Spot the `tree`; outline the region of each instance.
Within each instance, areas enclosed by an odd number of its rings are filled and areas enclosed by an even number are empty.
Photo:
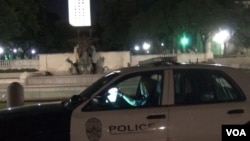
[[[102,45],[107,47],[108,49],[105,50],[128,50],[128,48],[130,41],[130,35],[131,19],[139,13],[139,11],[144,10],[149,4],[154,2],[154,0],[135,0],[137,1],[131,0],[106,0],[103,2],[103,6],[100,12],[99,24],[100,24],[103,30],[101,38],[102,44]]]
[[[0,37],[2,42],[7,42],[9,41],[20,37],[29,39],[30,38],[36,36],[41,29],[42,28],[41,24],[42,20],[42,6],[40,1],[34,0],[24,0],[20,1],[10,0],[4,0],[0,1],[0,21],[1,19],[0,28]]]
[[[76,43],[72,42],[71,43],[71,39],[77,37],[77,34],[76,29],[68,24],[68,23],[60,21],[61,20],[57,19],[53,21],[50,20],[46,22],[44,29],[39,34],[39,38],[38,36],[37,41],[40,45],[44,46],[41,49],[42,52],[51,53],[69,52],[73,52],[74,49],[72,48],[74,47]]]
[[[28,51],[32,46],[40,50],[40,52],[60,52],[73,51],[73,48],[68,47],[74,45],[71,45],[69,40],[77,35],[74,30],[68,23],[63,22],[55,13],[48,12],[42,0],[1,0],[0,3],[0,42],[6,46],[12,48],[17,47],[21,47],[24,51],[24,53]]]
[[[157,34],[165,35],[169,40],[167,41],[171,44],[168,45],[175,49],[177,45],[178,46],[176,41],[180,39],[183,33],[187,33],[193,36],[194,43],[202,42],[202,47],[198,49],[202,52],[205,51],[205,47],[206,43],[211,37],[214,31],[224,27],[225,25],[229,26],[233,26],[232,22],[233,16],[235,19],[234,12],[235,6],[234,1],[229,0],[225,2],[224,1],[210,0],[185,0],[171,1],[159,0],[153,4],[147,12],[143,12],[134,19],[133,30],[135,33],[153,36],[157,38]]]
[[[238,50],[239,51],[243,48],[250,48],[250,10],[249,8],[245,8],[241,10],[238,15],[239,19],[239,20],[235,29],[235,33],[233,35],[232,40],[231,38],[230,42],[234,43]]]
[[[214,33],[220,28],[229,27],[234,28],[237,24],[238,11],[241,7],[236,4],[234,0],[230,0],[226,1],[222,0],[136,0],[138,1],[130,0],[106,0],[103,8],[101,22],[100,22],[103,29],[102,39],[112,46],[132,46],[136,43],[146,40],[151,40],[155,47],[160,48],[160,43],[164,41],[169,50],[177,49],[181,46],[177,43],[184,33],[190,35],[192,43],[190,47],[198,49],[201,52],[205,52],[207,42],[210,41]]]

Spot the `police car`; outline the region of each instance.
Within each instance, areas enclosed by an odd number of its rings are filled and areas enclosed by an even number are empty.
[[[164,63],[160,65],[145,65],[120,69],[109,73],[105,75],[81,93],[59,103],[53,103],[19,107],[0,111],[0,140],[3,141],[106,141],[209,141],[220,141],[222,134],[222,125],[250,125],[250,95],[249,78],[243,70],[217,65],[187,64]]]

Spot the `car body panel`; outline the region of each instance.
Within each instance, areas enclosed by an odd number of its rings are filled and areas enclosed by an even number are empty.
[[[196,105],[174,106],[169,106],[169,134],[168,139],[171,141],[184,141],[182,140],[191,141],[201,141],[199,140],[208,141],[220,141],[222,137],[222,125],[230,125],[239,124],[237,125],[245,124],[249,120],[250,114],[248,107],[246,107],[247,102],[235,102],[231,103],[207,104]],[[234,110],[243,110],[243,112],[232,114],[227,113]]]
[[[128,141],[126,140],[135,141],[143,140],[146,141],[162,141],[166,139],[167,127],[167,123],[166,118],[152,119],[147,119],[151,116],[160,115],[168,116],[166,111],[159,108],[146,108],[144,109],[140,109],[118,110],[107,111],[85,112],[73,112],[71,123],[71,140],[77,141],[88,140],[93,141],[96,137],[96,140],[113,140]],[[92,119],[96,122],[91,122]]]
[[[220,70],[228,75],[237,83],[234,84],[238,85],[246,97],[246,99],[238,102],[228,102],[214,103],[210,103],[187,105],[174,105],[174,103],[168,108],[170,117],[169,118],[169,133],[168,140],[173,141],[197,141],[201,140],[206,141],[220,141],[222,137],[222,125],[242,125],[246,124],[249,120],[250,115],[249,108],[250,107],[249,98],[250,87],[247,85],[249,81],[249,77],[247,75],[244,71],[238,69],[234,69],[225,67],[217,67],[216,70]],[[205,66],[205,68],[198,68],[201,69],[208,69],[215,70]],[[174,97],[174,93],[170,93],[170,97]],[[235,113],[231,111],[240,111]]]
[[[1,141],[10,141],[23,140],[27,141],[40,140],[49,140],[54,141],[58,140],[67,141],[69,140],[69,127],[70,117],[71,111],[65,109],[61,103],[43,104],[13,108],[5,109],[0,111],[0,135]]]
[[[222,125],[240,124],[242,125],[250,123],[250,93],[249,80],[250,76],[241,69],[237,69],[224,66],[214,65],[189,64],[185,65],[149,66],[132,67],[120,69],[103,76],[99,81],[78,95],[76,95],[63,102],[20,107],[9,109],[0,110],[0,141],[9,141],[24,140],[29,141],[33,140],[40,141],[54,141],[58,140],[65,141],[80,141],[84,140],[95,141],[103,140],[110,141],[124,140],[139,141],[189,141],[212,140],[217,141],[221,140],[221,133]],[[162,94],[160,104],[156,106],[110,109],[105,109],[88,110],[90,101],[94,101],[96,97],[102,94],[101,92],[105,91],[112,86],[114,82],[132,74],[141,74],[149,72],[155,72],[160,70],[163,75]],[[243,98],[236,101],[227,101],[207,103],[185,104],[180,105],[175,102],[175,70],[195,70],[218,71],[230,77],[233,82],[234,87],[239,88],[239,92],[244,94]]]

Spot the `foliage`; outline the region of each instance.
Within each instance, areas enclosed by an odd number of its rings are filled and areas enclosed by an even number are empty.
[[[127,46],[130,39],[129,36],[129,27],[131,26],[129,22],[130,22],[131,18],[142,9],[140,5],[140,4],[145,3],[143,4],[148,3],[148,0],[147,1],[143,0],[136,0],[138,1],[130,0],[107,0],[103,2],[103,6],[101,9],[99,20],[99,24],[100,24],[103,30],[102,37],[102,45],[108,47],[108,49],[103,49],[106,50],[122,50],[126,49],[125,47]]]
[[[102,40],[106,46],[110,46],[117,49],[121,49],[119,47],[123,46],[122,49],[128,49],[138,43],[140,43],[146,40],[150,40],[154,46],[159,48],[161,42],[164,42],[167,47],[171,50],[180,48],[178,41],[185,32],[192,40],[192,46],[189,48],[197,48],[201,52],[206,51],[205,45],[211,38],[215,32],[222,28],[230,28],[234,29],[239,27],[240,19],[240,10],[242,9],[242,5],[236,4],[234,0],[161,0],[119,0],[106,0],[104,3],[99,22],[103,29]]]
[[[21,37],[23,38],[30,39],[31,37],[36,35],[41,29],[41,21],[42,11],[41,13],[42,6],[40,2],[41,1],[33,0],[24,0],[20,1],[10,0],[1,0],[0,3],[0,21],[1,19],[0,28],[0,36],[2,41],[7,42],[10,40],[16,39]]]
[[[235,33],[231,41],[232,42],[237,46],[241,48],[250,48],[250,9],[243,9],[240,13],[241,16],[238,17],[240,17],[240,21],[238,25],[235,30]]]
[[[41,35],[38,41],[40,44],[44,46],[41,51],[48,53],[46,52],[52,53],[71,52],[73,51],[74,43],[69,41],[78,35],[75,34],[77,33],[74,28],[68,25],[68,23],[63,22],[55,21],[55,23],[51,23],[45,28],[43,32],[41,32]]]
[[[28,69],[12,69],[0,70],[0,73],[10,73],[23,72],[35,72],[39,70],[35,69],[32,69],[26,68]]]
[[[59,52],[72,51],[73,49],[68,48],[70,44],[69,40],[75,36],[75,32],[72,28],[68,23],[62,22],[58,15],[49,11],[46,8],[42,0],[1,0],[0,3],[0,44],[6,47],[13,48],[21,47],[25,54],[31,47],[35,48],[41,52],[48,52],[50,51],[55,52]]]

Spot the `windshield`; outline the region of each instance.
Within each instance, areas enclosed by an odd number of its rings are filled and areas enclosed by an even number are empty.
[[[88,98],[90,97],[105,85],[110,82],[114,78],[119,75],[120,71],[115,71],[113,72],[112,72],[104,76],[95,82],[90,86],[82,92],[81,91],[80,96],[82,96],[84,98]]]

